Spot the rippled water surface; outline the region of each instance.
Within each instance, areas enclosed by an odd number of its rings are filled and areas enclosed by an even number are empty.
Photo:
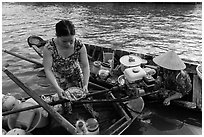
[[[139,53],[156,54],[162,53],[170,49],[175,49],[181,58],[189,60],[193,62],[198,62],[202,61],[202,3],[191,4],[153,3],[44,3],[28,3],[2,3],[2,48],[24,56],[24,57],[39,60],[40,58],[32,49],[28,47],[27,38],[31,35],[38,35],[45,39],[49,39],[55,36],[55,24],[61,19],[70,19],[76,26],[77,37],[85,43],[102,46],[112,47],[116,49],[122,49],[135,51]],[[9,64],[8,69],[24,82],[28,84],[31,88],[40,92],[40,89],[36,89],[36,83],[40,81],[33,76],[35,72],[32,64],[2,52],[2,65]],[[2,85],[3,93],[12,92],[15,94],[23,93],[23,91],[17,86],[2,72]]]
[[[149,53],[155,53],[164,52],[171,48],[175,49],[180,56],[194,61],[200,61],[202,55],[201,51],[202,45],[202,17],[201,4],[159,4],[147,3],[149,4],[141,3],[3,3],[2,8],[2,20],[3,48],[12,49],[20,53],[24,51],[29,54],[29,50],[27,47],[26,38],[32,34],[39,35],[46,39],[49,38],[54,37],[55,33],[54,29],[54,25],[61,19],[67,18],[74,22],[77,30],[77,35],[83,42],[103,46],[118,48],[130,49],[138,52]]]
[[[122,49],[134,51],[139,53],[156,54],[162,53],[170,49],[176,50],[180,57],[194,62],[198,62],[202,60],[202,3],[193,4],[179,3],[175,4],[171,3],[109,3],[33,3],[26,2],[28,3],[2,3],[2,47],[12,52],[22,55],[27,58],[40,59],[38,55],[30,48],[28,47],[27,38],[31,35],[38,35],[45,39],[49,39],[55,36],[55,24],[61,19],[70,19],[76,25],[77,37],[86,43],[102,46],[112,47],[116,49]],[[33,66],[29,63],[5,53],[2,53],[2,60],[3,64],[10,64],[10,69],[13,72],[22,74],[26,80],[25,76],[29,77],[28,72],[33,72]],[[4,84],[7,80],[3,80],[3,84],[9,86],[8,84]]]

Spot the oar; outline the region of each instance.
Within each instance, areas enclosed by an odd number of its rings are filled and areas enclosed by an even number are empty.
[[[128,100],[120,101],[122,106],[127,108],[132,111],[138,114],[141,114],[141,110],[142,111],[144,106],[144,102],[142,98],[139,97],[142,97],[157,93],[160,91],[154,91],[156,92],[151,92],[144,94],[140,96],[135,96]],[[134,108],[134,107],[133,103],[134,104],[136,102],[142,102],[142,105],[140,110],[138,112],[138,108]],[[100,88],[107,90],[107,88],[97,84],[89,82],[91,83],[89,84],[91,84]],[[125,104],[121,102],[126,102],[126,104]],[[127,105],[130,104],[131,104],[130,106]],[[132,105],[133,106],[131,109],[131,106]],[[135,105],[137,105],[136,103]]]
[[[5,112],[2,113],[2,117],[3,116],[11,114],[20,112],[25,111],[32,109],[34,109],[42,107],[41,105],[33,105],[35,106],[25,107],[27,108],[22,108],[17,110],[13,110]],[[91,93],[87,94],[84,99],[89,98],[87,97],[95,96],[97,95],[106,93],[110,91],[114,91],[117,90],[118,87],[112,87],[111,89],[107,89]],[[61,100],[48,103],[49,105],[53,106],[58,104],[62,104],[67,102],[70,100],[64,100],[66,99],[62,100]],[[95,86],[96,86],[96,87],[104,89],[102,86],[95,84],[91,82],[88,83]],[[79,102],[79,101],[78,99],[78,101],[74,101],[74,102],[72,100],[72,103],[76,103],[76,104],[81,102]],[[95,100],[93,103],[97,103],[101,101],[98,100]],[[90,100],[90,102],[86,101],[80,103],[84,103],[92,103]]]
[[[136,99],[140,97],[142,97],[157,93],[159,91],[154,91],[156,92],[147,93],[143,95],[139,96],[132,97],[130,98],[128,97],[116,99],[100,99],[96,100],[98,99],[92,100],[83,100],[71,101],[73,105],[74,104],[79,104],[100,103],[107,103],[120,102],[124,102]],[[5,112],[2,113],[2,117],[3,116],[16,113],[29,110],[32,109],[34,109],[42,107],[41,105],[33,105],[35,106],[31,106],[23,108],[17,110],[13,110]],[[55,105],[65,103],[70,101],[68,100],[58,100],[60,101],[56,101],[48,103],[49,105],[53,106]],[[96,95],[103,93],[104,93],[110,90],[109,88],[109,90],[97,91],[99,92],[92,93],[87,95],[86,98],[91,96]]]
[[[65,103],[67,102],[71,102],[73,104],[79,104],[77,105],[82,104],[97,103],[103,103],[118,102],[124,102],[128,100],[131,100],[131,98],[129,98],[125,97],[127,98],[115,99],[102,99],[88,100],[84,100],[80,101],[80,100],[75,101],[63,100],[47,103],[52,106],[59,104]],[[17,110],[13,110],[5,112],[2,113],[2,116],[8,115],[20,112],[25,111],[32,109],[34,109],[42,107],[41,105],[33,105],[35,106],[31,106],[23,108]]]
[[[7,75],[10,78],[21,88],[29,95],[40,105],[54,118],[57,122],[69,132],[72,134],[76,134],[75,131],[76,128],[62,116],[51,107],[42,99],[40,98],[36,92],[30,89],[16,77],[9,71],[5,68],[3,68],[3,70]]]
[[[39,62],[31,59],[29,59],[23,56],[17,54],[9,51],[5,49],[2,49],[2,51],[9,54],[24,60],[35,64],[39,66],[39,67],[43,67],[42,63]]]
[[[3,116],[19,112],[28,110],[33,109],[39,108],[43,106],[40,105],[36,105],[28,107],[27,107],[16,110],[6,111],[8,112],[3,112],[2,115]],[[110,91],[111,90],[113,89],[105,89],[107,90],[103,90],[92,93],[87,94],[85,98],[82,99],[84,99],[89,97],[94,96],[101,94],[103,94]],[[58,104],[62,104],[70,101],[65,99],[63,100],[61,100],[48,103],[49,105],[53,106]],[[81,102],[81,104],[84,103],[93,103],[90,101],[85,101],[83,102],[82,100],[82,102],[79,100],[75,101],[72,101],[72,103],[80,104]],[[97,100],[95,100],[95,102],[100,102]]]

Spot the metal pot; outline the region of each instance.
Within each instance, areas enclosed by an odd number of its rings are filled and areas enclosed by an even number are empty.
[[[92,74],[93,72],[96,76],[98,74],[100,69],[101,69],[101,62],[99,61],[94,61],[92,69]]]

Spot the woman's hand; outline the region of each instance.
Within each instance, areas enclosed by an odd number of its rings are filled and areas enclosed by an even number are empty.
[[[163,104],[166,105],[170,105],[170,101],[176,99],[178,99],[182,97],[182,94],[178,92],[176,92],[176,93],[170,96],[164,100]]]
[[[89,91],[88,90],[88,85],[84,85],[83,88],[83,90],[87,95]]]
[[[172,101],[168,98],[166,98],[163,103],[163,104],[167,106],[170,105],[170,101]]]
[[[60,99],[66,99],[67,98],[65,94],[65,92],[62,88],[58,88],[57,91],[57,93]]]

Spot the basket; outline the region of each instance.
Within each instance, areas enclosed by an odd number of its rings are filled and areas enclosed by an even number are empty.
[[[85,95],[84,91],[80,88],[78,87],[71,87],[69,88],[65,91],[65,92],[68,99],[73,100],[78,100],[84,97]]]

